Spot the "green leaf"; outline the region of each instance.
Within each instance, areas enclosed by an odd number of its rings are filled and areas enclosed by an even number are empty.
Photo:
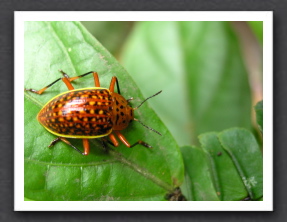
[[[185,180],[181,188],[182,192],[187,199],[187,200],[204,201],[216,201],[220,200],[217,195],[216,190],[214,186],[213,181],[211,169],[207,154],[201,149],[196,147],[185,146],[181,148],[181,153],[182,151],[185,167]]]
[[[224,150],[219,141],[217,137],[217,133],[208,133],[198,136],[203,149],[209,154],[210,159],[211,163],[211,168],[213,173],[215,188],[216,186],[216,191],[221,200],[227,201],[240,200],[244,199],[248,194],[243,182],[240,177],[234,164],[228,153]]]
[[[253,32],[257,38],[261,45],[263,45],[263,21],[248,21],[248,23]]]
[[[46,148],[55,137],[41,126],[36,119],[37,114],[45,103],[58,94],[67,91],[66,86],[60,81],[40,95],[25,91],[25,197],[35,200],[164,200],[164,196],[182,183],[183,179],[183,162],[178,146],[165,126],[149,106],[148,102],[135,112],[135,116],[146,124],[162,133],[162,137],[148,130],[136,122],[131,123],[127,129],[121,131],[131,144],[139,140],[145,141],[155,148],[151,149],[140,146],[130,149],[122,145],[116,148],[111,148],[108,152],[104,151],[98,139],[90,140],[91,150],[89,156],[83,156],[65,144],[60,142],[50,149]],[[91,71],[97,71],[99,74],[101,86],[108,88],[112,76],[116,75],[118,77],[122,95],[126,98],[135,97],[131,104],[135,106],[144,99],[136,85],[126,71],[106,49],[78,22],[25,22],[25,80],[24,87],[38,90],[62,76],[57,70],[62,69],[72,77]],[[88,76],[72,82],[75,88],[93,87],[93,78]],[[83,141],[75,139],[68,140],[81,150]],[[153,91],[159,91],[156,86]]]
[[[182,36],[181,40],[184,49],[184,61],[188,86],[187,88],[190,99],[190,106],[194,127],[197,134],[212,131],[220,131],[224,129],[236,126],[243,127],[251,129],[251,101],[249,84],[246,69],[243,62],[238,39],[229,22],[184,22],[180,25]]]
[[[229,22],[137,22],[128,40],[122,56],[122,62],[142,90],[144,95],[148,96],[155,92],[156,88],[162,89],[164,93],[161,97],[154,98],[150,103],[176,139],[179,145],[194,144],[198,135],[205,132],[219,131],[236,126],[251,129],[251,98],[247,73],[242,58],[239,42]]]
[[[251,199],[255,200],[263,196],[263,161],[262,154],[255,138],[252,133],[245,129],[233,128],[219,133],[219,139],[223,147],[228,153],[231,157],[243,181]]]
[[[263,133],[263,101],[261,101],[257,103],[255,107],[256,114],[256,118],[258,126],[261,132]]]

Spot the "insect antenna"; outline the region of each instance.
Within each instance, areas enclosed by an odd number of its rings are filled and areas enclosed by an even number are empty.
[[[149,99],[161,93],[162,91],[162,90],[158,92],[151,96],[147,98],[143,101],[138,106],[132,109],[135,110],[137,109],[141,106],[143,106],[141,105]],[[135,118],[133,119],[138,122],[148,129],[160,135],[161,136],[162,134],[155,130],[149,127],[144,124],[139,120]]]
[[[162,90],[153,95],[147,98],[143,101],[142,100],[141,104],[134,108],[133,107],[134,110],[138,109],[141,105],[149,99],[161,93],[162,91]]]
[[[139,120],[135,118],[133,119],[138,122],[148,129],[160,135],[161,137],[162,135],[162,134],[155,130],[149,127],[144,124]]]

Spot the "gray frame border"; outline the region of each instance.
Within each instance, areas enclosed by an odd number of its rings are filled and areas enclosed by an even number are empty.
[[[287,182],[287,178],[286,174],[287,164],[284,158],[287,154],[286,148],[282,145],[287,135],[286,123],[287,117],[284,107],[285,103],[281,100],[287,92],[287,87],[283,87],[287,82],[286,57],[287,47],[286,43],[287,31],[285,21],[287,20],[286,15],[287,2],[280,0],[239,0],[235,1],[225,0],[207,0],[203,1],[197,0],[153,0],[148,1],[144,0],[99,0],[95,1],[83,0],[64,0],[60,1],[52,0],[32,0],[18,1],[14,5],[15,1],[1,0],[0,3],[1,13],[0,54],[1,67],[2,71],[0,75],[0,92],[1,104],[0,115],[2,119],[0,123],[0,142],[2,149],[2,153],[0,156],[0,185],[1,199],[0,218],[4,221],[58,221],[92,221],[96,220],[103,221],[188,221],[192,220],[197,221],[283,221],[286,217],[286,205],[287,193],[284,188]],[[232,11],[274,11],[274,79],[273,84],[274,92],[274,163],[274,212],[155,212],[13,212],[13,201],[14,197],[13,182],[14,172],[13,165],[13,142],[14,122],[13,118],[16,113],[14,109],[13,96],[14,85],[13,66],[13,59],[14,51],[13,38],[14,32],[13,27],[14,17],[14,11],[68,11],[66,10],[76,11],[81,10],[106,11],[127,11],[131,10],[140,11]]]

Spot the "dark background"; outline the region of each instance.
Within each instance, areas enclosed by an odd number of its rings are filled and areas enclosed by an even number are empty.
[[[202,1],[198,0],[159,0],[155,1],[149,0],[100,0],[96,1],[86,0],[63,0],[59,1],[53,0],[5,0],[0,1],[1,18],[0,21],[1,26],[0,39],[0,59],[1,63],[0,86],[1,109],[0,114],[1,119],[0,126],[0,142],[2,151],[0,157],[0,190],[1,194],[0,209],[0,221],[86,221],[206,221],[283,221],[286,217],[287,201],[286,203],[287,192],[285,191],[287,163],[284,159],[287,155],[286,149],[283,145],[283,139],[287,137],[286,124],[286,112],[283,110],[286,105],[286,57],[287,46],[286,42],[287,36],[286,16],[287,2],[283,0],[206,0]],[[13,158],[13,143],[14,137],[13,120],[14,106],[13,96],[14,82],[13,72],[14,46],[13,37],[14,39],[14,11],[68,11],[83,11],[87,10],[92,11],[121,11],[140,10],[149,11],[228,11],[274,11],[274,90],[273,94],[274,100],[274,199],[274,212],[13,212],[14,207]]]

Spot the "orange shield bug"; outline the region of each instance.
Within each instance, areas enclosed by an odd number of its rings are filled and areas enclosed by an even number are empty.
[[[134,117],[134,110],[137,109],[146,101],[162,92],[160,91],[144,100],[140,105],[133,109],[129,104],[129,101],[133,98],[126,100],[120,93],[118,80],[116,77],[112,77],[109,89],[100,87],[99,78],[97,72],[90,72],[74,77],[70,77],[60,69],[63,76],[40,90],[29,89],[25,89],[25,91],[29,91],[37,94],[41,94],[48,88],[60,80],[64,82],[69,91],[60,94],[48,101],[40,111],[37,116],[37,119],[43,126],[47,130],[51,133],[57,136],[57,138],[53,140],[49,146],[50,147],[59,141],[61,141],[67,144],[83,155],[88,155],[90,150],[89,139],[102,138],[103,146],[105,146],[105,137],[109,137],[110,140],[107,140],[110,144],[116,147],[119,145],[115,135],[123,142],[125,146],[131,148],[139,144],[149,148],[153,148],[148,144],[140,140],[131,145],[120,131],[128,127],[129,123],[134,120],[139,122],[145,127],[161,135],[159,132],[145,125]],[[95,87],[87,88],[75,89],[71,83],[73,81],[89,74],[93,74]],[[67,140],[67,138],[73,138],[82,139],[83,141],[84,152],[81,151]],[[117,85],[118,94],[115,91],[115,85]]]

